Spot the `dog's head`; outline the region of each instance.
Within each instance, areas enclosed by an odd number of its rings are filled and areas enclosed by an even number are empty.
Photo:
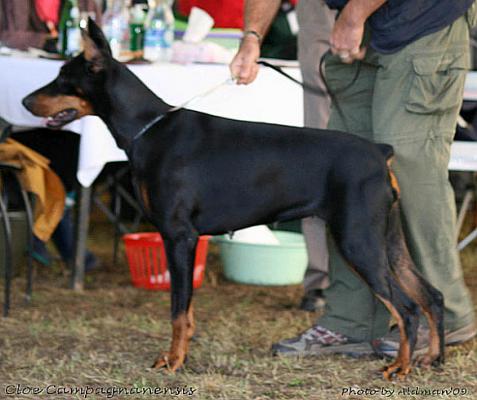
[[[47,126],[53,128],[59,128],[86,115],[96,115],[93,105],[94,101],[105,85],[108,68],[113,60],[108,43],[100,28],[89,18],[87,30],[82,30],[83,47],[84,51],[79,55],[64,64],[61,68],[58,76],[52,82],[28,95],[21,103],[34,115],[48,118]]]

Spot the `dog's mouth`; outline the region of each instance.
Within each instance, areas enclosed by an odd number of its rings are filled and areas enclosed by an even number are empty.
[[[50,128],[59,128],[71,122],[77,118],[78,114],[78,110],[77,110],[73,108],[69,108],[61,111],[47,118],[46,125]]]

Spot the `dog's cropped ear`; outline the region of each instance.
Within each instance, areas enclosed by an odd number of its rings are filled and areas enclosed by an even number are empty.
[[[87,61],[91,63],[91,68],[93,72],[98,72],[105,68],[104,67],[108,60],[112,58],[112,53],[106,38],[101,30],[91,18],[88,19],[88,30],[82,29],[81,31],[83,42],[84,56]]]

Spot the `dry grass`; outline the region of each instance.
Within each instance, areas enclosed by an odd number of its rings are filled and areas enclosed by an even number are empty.
[[[58,266],[50,270],[40,269],[36,277],[33,302],[28,306],[23,304],[22,293],[25,282],[22,278],[15,279],[13,307],[10,318],[0,320],[0,398],[32,398],[81,399],[85,395],[8,396],[4,393],[8,385],[19,385],[23,388],[46,388],[49,384],[64,387],[101,388],[116,387],[137,388],[193,388],[193,399],[372,399],[477,398],[477,340],[448,350],[447,363],[443,369],[424,370],[416,369],[405,382],[387,383],[377,371],[386,363],[382,360],[372,359],[360,360],[339,356],[299,359],[275,358],[268,354],[273,341],[292,336],[311,325],[317,315],[298,311],[295,307],[301,296],[301,287],[268,288],[239,285],[225,281],[220,274],[220,263],[214,248],[209,256],[207,275],[204,285],[195,295],[198,333],[193,343],[186,367],[178,374],[172,375],[147,368],[159,353],[168,347],[170,334],[168,293],[143,291],[131,287],[125,261],[113,267],[111,259],[111,229],[100,221],[95,221],[90,247],[104,260],[101,271],[88,274],[87,289],[82,294],[68,290],[68,277]],[[477,246],[466,249],[462,256],[467,280],[477,305]],[[414,396],[406,390],[428,390],[456,388],[465,390],[467,394],[445,396],[420,394]],[[146,394],[129,396],[119,395],[113,398],[138,399],[165,397]],[[343,394],[343,390],[353,388],[354,395]],[[92,399],[109,397],[93,394],[86,397]],[[385,390],[394,391],[391,396],[384,396]],[[378,391],[361,394],[360,389]]]

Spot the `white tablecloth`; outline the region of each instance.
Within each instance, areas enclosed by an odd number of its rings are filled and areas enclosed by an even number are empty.
[[[477,142],[462,142],[456,141],[452,144],[451,151],[451,156],[449,166],[449,170],[458,171],[477,171]]]
[[[234,119],[269,122],[288,125],[303,126],[302,90],[299,86],[269,69],[263,68],[256,82],[247,86],[228,85],[221,87],[211,94],[192,103],[188,108]],[[57,75],[62,62],[42,59],[0,56],[0,115],[12,123],[22,126],[43,126],[42,119],[34,117],[21,105],[21,100],[25,95],[49,82]],[[183,65],[165,63],[153,65],[130,66],[131,70],[157,94],[167,102],[174,105],[180,104],[222,82],[229,77],[228,66],[199,64]],[[65,128],[81,134],[78,179],[83,186],[90,186],[107,162],[127,160],[124,152],[118,148],[106,127],[98,117],[86,117],[65,127]],[[299,78],[299,69],[287,67],[286,71],[294,76]]]
[[[464,91],[464,99],[466,100],[473,101],[477,101],[477,71],[470,71],[467,75]]]

